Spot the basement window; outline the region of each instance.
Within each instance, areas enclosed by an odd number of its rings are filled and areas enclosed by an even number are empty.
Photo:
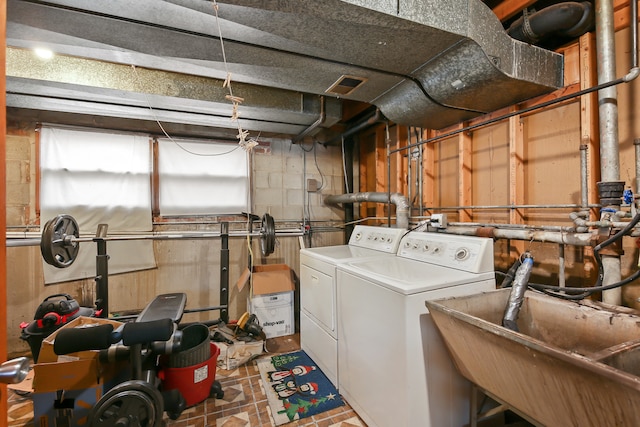
[[[235,143],[210,141],[184,140],[162,138],[157,140],[157,168],[159,183],[158,203],[160,216],[199,216],[229,214],[237,214],[250,210],[248,153]]]
[[[151,174],[150,145],[148,136],[105,132],[81,129],[43,126],[40,131],[40,221],[43,227],[48,220],[62,214],[71,215],[77,222],[82,236],[94,236],[99,224],[108,224],[108,234],[140,233],[152,231],[150,178]],[[107,249],[110,257],[109,273],[119,273],[156,267],[151,241],[109,241]],[[81,243],[77,259],[68,268],[58,269],[43,262],[46,284],[95,277],[96,248],[94,242]]]

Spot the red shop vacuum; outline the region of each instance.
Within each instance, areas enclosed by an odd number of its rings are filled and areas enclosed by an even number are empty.
[[[159,374],[163,391],[178,389],[184,397],[187,407],[193,406],[205,400],[209,397],[214,397],[221,399],[224,395],[220,383],[215,378],[218,357],[221,350],[214,343],[210,342],[210,332],[207,325],[199,323],[194,323],[183,328],[180,348],[177,352],[161,357],[161,364],[162,368]]]
[[[30,347],[33,359],[37,363],[42,341],[52,333],[67,323],[80,316],[91,317],[95,317],[95,309],[86,307],[80,307],[76,300],[72,298],[69,294],[62,293],[49,296],[39,305],[34,316],[34,320],[30,322],[25,322],[20,325],[21,330],[22,329],[20,338],[28,342]]]

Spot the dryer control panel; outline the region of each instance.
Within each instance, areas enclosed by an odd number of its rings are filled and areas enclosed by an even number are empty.
[[[376,250],[388,253],[397,253],[401,238],[407,231],[403,229],[372,226],[356,225],[349,241],[349,245]]]
[[[398,256],[414,260],[440,265],[474,273],[480,273],[494,271],[493,244],[492,239],[472,236],[464,236],[448,234],[427,232],[410,232],[402,239],[398,251]]]

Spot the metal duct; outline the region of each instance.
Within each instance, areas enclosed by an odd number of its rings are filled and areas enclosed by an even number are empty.
[[[594,15],[593,8],[590,2],[565,2],[552,5],[539,11],[525,12],[522,17],[515,21],[508,29],[508,34],[515,39],[534,44],[552,35],[576,38],[590,30],[594,24]]]
[[[113,0],[106,2],[89,2],[81,0],[52,0],[45,3],[29,0],[9,0],[7,9],[7,44],[11,47],[47,46],[57,53],[224,80],[230,72],[234,81],[257,85],[366,102],[377,106],[387,118],[399,124],[438,129],[556,89],[563,85],[563,56],[510,38],[493,12],[479,0],[405,0],[378,2],[363,0],[308,0],[268,2],[261,0],[240,0],[218,1],[218,21],[212,2],[199,0]],[[224,64],[218,28],[224,38]]]
[[[361,193],[350,193],[339,195],[331,195],[324,198],[324,203],[328,205],[335,205],[344,203],[367,202],[388,203],[392,203],[396,205],[396,228],[409,229],[409,216],[410,204],[408,199],[403,195],[399,193],[369,192],[363,192]]]

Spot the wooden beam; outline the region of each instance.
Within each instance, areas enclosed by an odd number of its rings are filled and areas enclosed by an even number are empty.
[[[537,0],[512,0],[508,1],[504,1],[492,9],[493,11],[500,21],[504,21],[509,19],[518,14],[524,9],[531,6],[537,2]]]
[[[367,185],[368,179],[368,172],[367,163],[368,157],[372,155],[372,152],[367,150],[366,144],[359,143],[359,192],[364,192],[368,191]],[[359,203],[359,217],[363,218],[367,217],[367,212],[366,208],[363,203]],[[373,154],[377,152],[377,147],[374,148]],[[350,190],[353,192],[356,192],[355,188]]]
[[[387,192],[387,184],[390,185],[387,181],[387,143],[386,126],[383,125],[377,128],[376,133],[376,143],[375,174],[376,178],[375,180],[376,192]],[[387,217],[386,207],[383,203],[376,203],[375,208],[375,217]]]
[[[617,31],[630,25],[630,4],[629,0],[614,0],[614,30]]]
[[[458,193],[458,202],[460,206],[469,206],[473,205],[472,192],[472,135],[468,132],[462,132],[458,134],[458,160],[459,164]],[[470,209],[464,209],[459,212],[459,216],[458,220],[462,222],[468,222],[472,220],[472,215]],[[468,125],[464,122],[459,125],[462,128]]]
[[[587,166],[589,171],[588,186],[588,200],[589,204],[598,203],[598,193],[596,184],[600,179],[600,172],[599,131],[598,118],[597,91],[593,93],[581,96],[580,101],[581,114],[580,115],[581,136],[582,144],[587,144]],[[593,86],[597,83],[596,68],[596,44],[595,37],[592,33],[588,33],[580,37],[580,86],[582,90]],[[599,218],[598,210],[593,210],[591,219],[595,220]]]
[[[598,203],[598,196],[597,183],[600,179],[599,125],[598,120],[598,107],[597,92],[581,96],[580,107],[581,144],[586,146],[588,176],[587,181],[588,189],[587,194],[588,204]],[[596,62],[596,42],[594,33],[587,33],[579,38],[580,52],[580,64],[581,88],[588,88],[593,86],[597,83]],[[585,279],[591,279],[597,270],[593,256],[593,247],[583,247],[583,252]],[[590,220],[599,220],[599,209],[591,209],[590,214]]]
[[[423,187],[422,200],[423,206],[435,206],[435,145],[431,143],[421,145],[423,158]],[[436,133],[434,130],[423,130],[422,139],[425,140],[434,137]]]
[[[509,200],[511,205],[520,205],[524,204],[525,200],[524,196],[525,192],[524,177],[524,128],[521,117],[517,115],[509,118],[509,167],[510,171],[509,188]],[[509,220],[509,224],[525,224],[524,217],[522,209],[510,209]],[[526,242],[520,241],[511,241],[511,247],[515,252],[514,256],[520,256],[524,251]]]
[[[395,175],[395,185],[391,187],[391,192],[398,192],[407,196],[408,184],[407,180],[408,170],[408,163],[410,156],[408,150],[395,152],[395,163],[397,169]],[[397,143],[395,148],[399,149],[407,146],[409,137],[407,126],[395,125],[395,134]]]

